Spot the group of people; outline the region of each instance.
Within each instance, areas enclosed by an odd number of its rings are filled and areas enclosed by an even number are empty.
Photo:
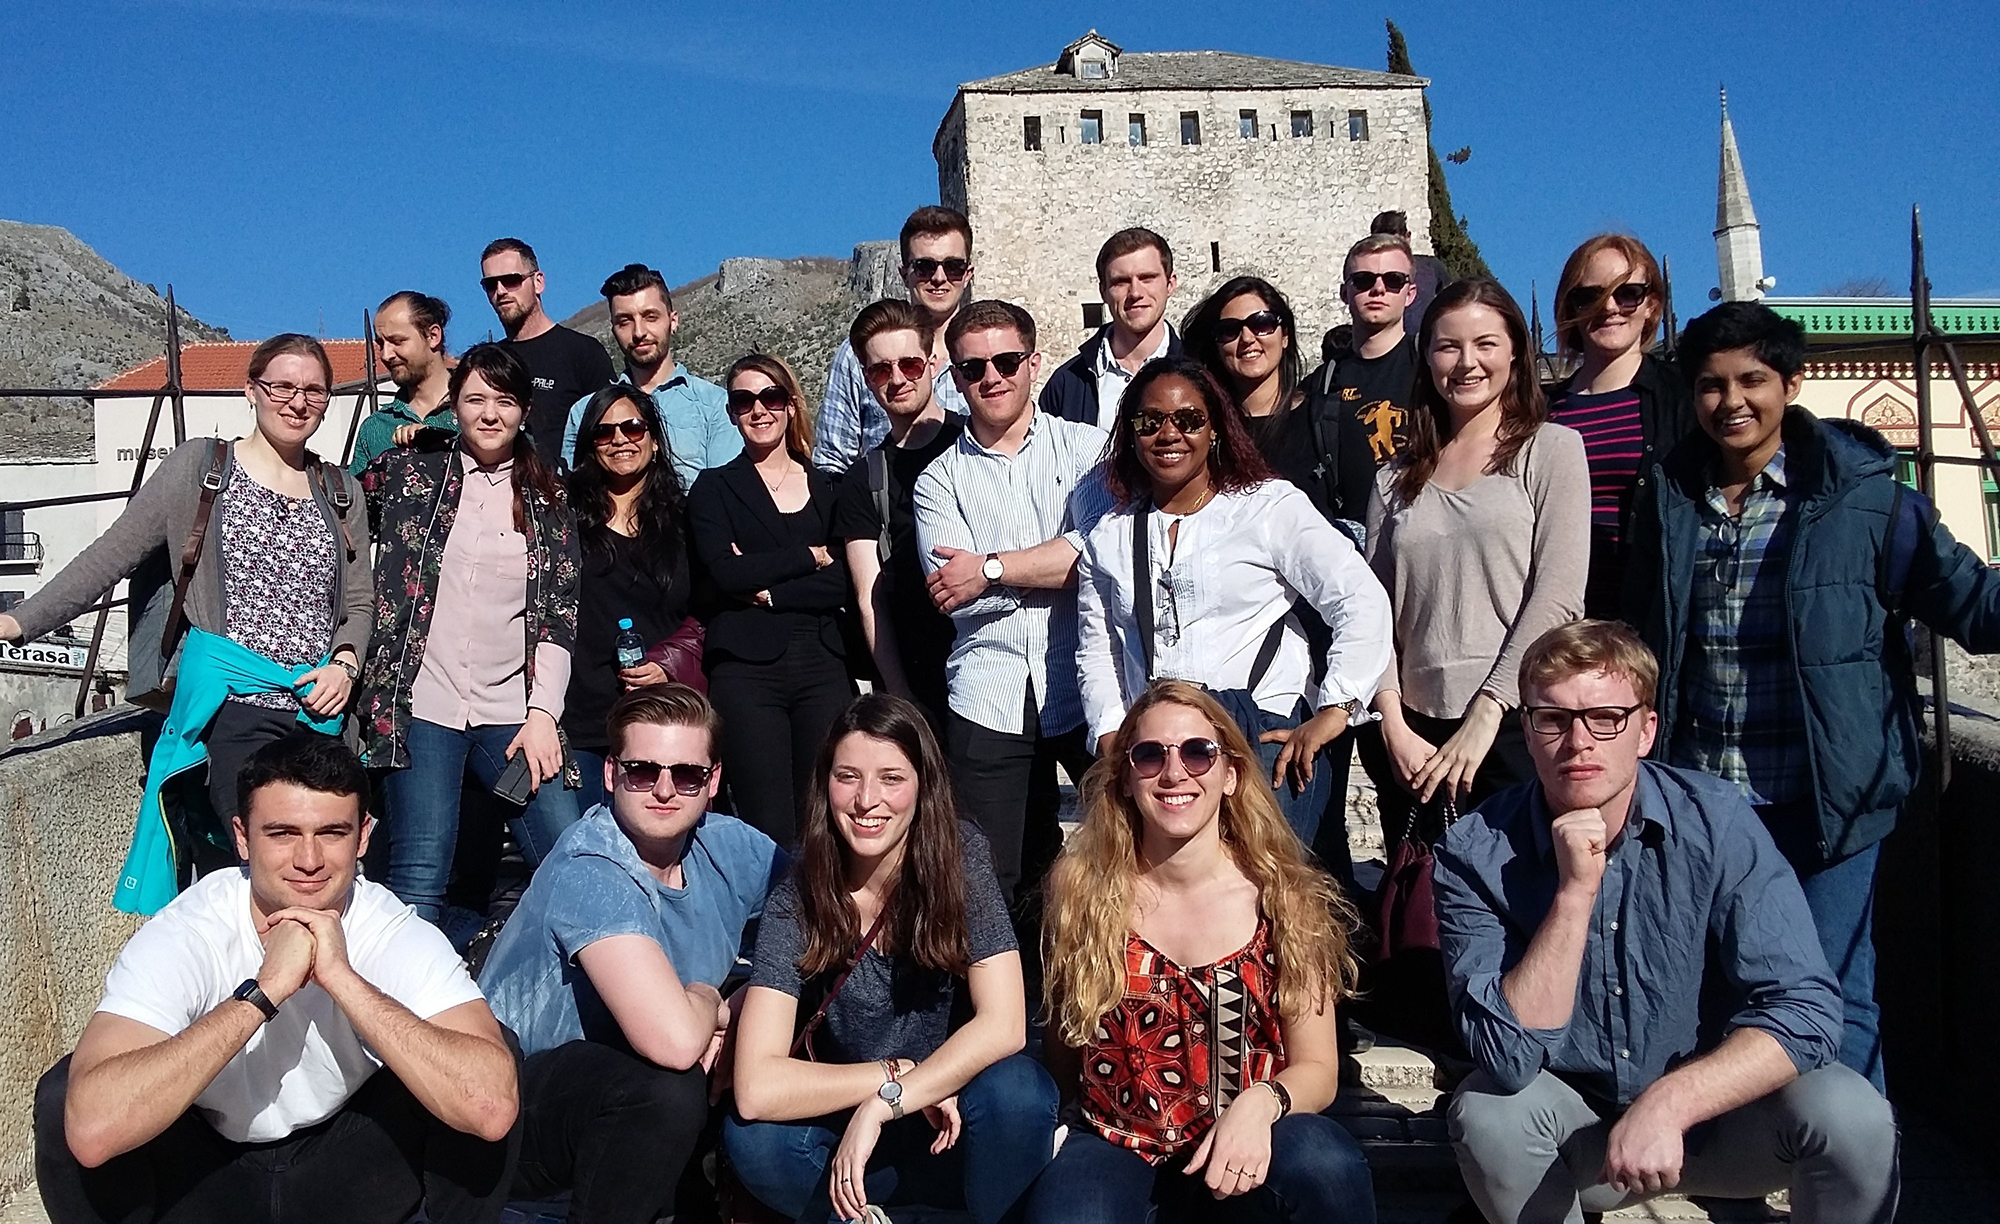
[[[738,1211],[824,1221],[920,1201],[985,1219],[1374,1218],[1368,1169],[1354,1140],[1330,1118],[1364,943],[1343,812],[1352,757],[1375,779],[1386,837],[1432,845],[1443,1037],[1476,1068],[1452,1097],[1449,1128],[1471,1196],[1489,1221],[1566,1220],[1675,1189],[1737,1197],[1789,1186],[1797,1219],[1888,1221],[1897,1200],[1896,1128],[1883,1092],[1871,916],[1876,856],[1920,770],[1907,629],[1914,618],[1976,650],[2000,650],[2000,579],[1948,534],[1876,433],[1799,410],[1804,333],[1759,303],[1725,303],[1688,325],[1672,362],[1655,354],[1664,285],[1645,245],[1613,233],[1583,243],[1558,280],[1557,337],[1575,373],[1544,388],[1519,304],[1491,279],[1439,280],[1388,213],[1340,270],[1352,322],[1308,375],[1293,310],[1277,285],[1242,275],[1168,323],[1176,281],[1168,242],[1139,227],[1111,236],[1096,263],[1109,323],[1044,381],[1035,320],[1013,303],[972,297],[973,234],[959,212],[923,207],[900,234],[907,299],[868,305],[835,354],[816,415],[785,361],[752,352],[711,385],[673,360],[676,311],[658,272],[630,264],[602,286],[624,370],[543,313],[535,253],[513,238],[486,248],[481,282],[509,337],[447,358],[443,302],[399,292],[375,320],[397,401],[362,423],[351,472],[305,449],[333,390],[326,354],[304,335],[267,340],[249,365],[250,436],[177,448],[115,526],[33,599],[0,618],[0,639],[60,625],[164,546],[185,633],[132,644],[172,658],[171,702],[118,902],[154,916],[119,956],[96,1016],[37,1094],[38,1173],[53,1219],[493,1218],[504,1201],[568,1195],[572,1221],[650,1221],[671,1207],[696,1152],[718,1146]],[[492,869],[461,800],[504,815],[533,876],[511,911],[484,913]],[[1063,838],[1058,769],[1080,784],[1082,821]]]

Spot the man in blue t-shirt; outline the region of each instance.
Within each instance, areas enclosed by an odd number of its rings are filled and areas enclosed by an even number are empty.
[[[541,865],[491,952],[480,979],[496,1015],[516,1033],[525,1057],[521,1078],[523,1147],[513,1193],[541,1199],[571,1189],[571,1220],[652,1219],[666,1210],[704,1124],[709,1103],[708,1076],[723,1048],[734,1010],[718,989],[732,971],[748,923],[761,914],[767,892],[787,862],[770,838],[732,817],[706,811],[722,780],[714,752],[719,719],[705,698],[684,686],[669,684],[630,690],[610,709],[604,783],[609,799],[567,830]]]

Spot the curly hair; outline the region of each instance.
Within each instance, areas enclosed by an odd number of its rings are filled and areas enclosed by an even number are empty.
[[[1211,446],[1207,462],[1210,480],[1217,493],[1231,493],[1258,486],[1274,476],[1250,436],[1241,414],[1208,368],[1192,357],[1156,358],[1143,365],[1121,396],[1111,431],[1104,479],[1107,491],[1122,505],[1131,505],[1152,492],[1152,481],[1139,456],[1133,417],[1139,412],[1147,389],[1164,378],[1179,377],[1192,385],[1202,401],[1210,422]]]

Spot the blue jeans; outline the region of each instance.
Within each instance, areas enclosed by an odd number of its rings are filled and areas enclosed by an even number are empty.
[[[409,768],[389,772],[383,782],[389,844],[386,886],[428,921],[440,924],[456,846],[463,781],[468,764],[479,785],[490,790],[507,764],[506,748],[521,727],[517,724],[470,727],[460,731],[413,718],[408,731]],[[509,826],[530,866],[537,865],[578,815],[573,792],[563,789],[560,777],[543,783],[524,810],[496,798],[491,801],[510,813]]]
[[[1879,843],[1844,859],[1813,870],[1799,870],[1799,878],[1827,959],[1841,990],[1844,1016],[1839,1062],[1865,1076],[1878,1092],[1886,1094],[1880,1034],[1880,1010],[1875,999],[1875,954],[1872,931],[1874,885],[1880,850]]]
[[[1134,1152],[1109,1142],[1086,1127],[1073,1129],[1029,1196],[1026,1218],[1029,1224],[1152,1224],[1156,1221],[1311,1221],[1315,1224],[1374,1224],[1376,1210],[1370,1171],[1356,1142],[1342,1126],[1321,1114],[1293,1114],[1279,1120],[1272,1129],[1271,1162],[1264,1185],[1253,1191],[1217,1201],[1204,1181],[1205,1174],[1188,1175],[1184,1170],[1193,1149],[1156,1167]]]
[[[927,1151],[936,1134],[919,1113],[885,1126],[865,1174],[868,1202],[887,1207],[914,1204],[967,1212],[979,1224],[1015,1219],[1017,1202],[1049,1161],[1056,1122],[1057,1090],[1047,1072],[1035,1061],[1017,1053],[985,1069],[957,1094],[963,1129],[954,1147],[935,1157]],[[800,1122],[745,1122],[734,1116],[725,1120],[722,1139],[732,1170],[745,1189],[769,1207],[796,1220],[817,1222],[832,1220],[827,1168],[842,1139],[847,1114]]]

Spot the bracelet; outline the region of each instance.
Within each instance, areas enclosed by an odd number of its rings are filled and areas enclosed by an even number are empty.
[[[1278,1116],[1280,1120],[1292,1111],[1292,1100],[1288,1089],[1275,1079],[1266,1081],[1256,1081],[1261,1085],[1267,1087],[1278,1101],[1280,1111]]]
[[[882,1063],[889,1082],[900,1082],[900,1071],[895,1058],[883,1058]]]

